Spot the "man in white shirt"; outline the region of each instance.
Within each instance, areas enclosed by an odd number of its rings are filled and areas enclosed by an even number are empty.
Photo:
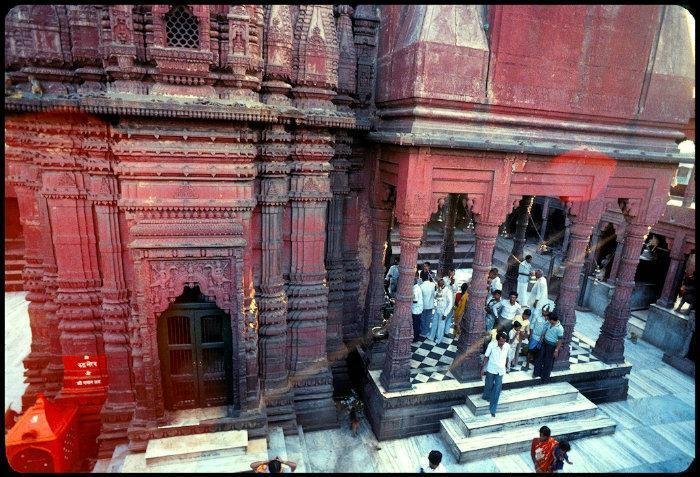
[[[495,266],[489,271],[488,278],[488,289],[490,293],[496,290],[502,290],[502,286],[500,278],[498,275],[498,270]]]
[[[430,280],[430,276],[427,271],[423,270],[420,275],[422,282],[420,286],[422,292],[423,304],[423,310],[421,316],[421,325],[420,334],[424,339],[430,334],[430,327],[433,315],[435,288],[435,283]]]
[[[419,470],[419,473],[447,473],[446,469],[441,462],[442,458],[442,453],[437,450],[432,450],[428,456],[427,462],[422,465]]]
[[[413,325],[413,342],[419,341],[420,337],[421,316],[423,309],[423,296],[420,284],[420,278],[416,275],[414,282],[412,292],[412,304],[411,309]]]
[[[546,278],[543,275],[543,271],[540,269],[536,269],[535,272],[536,281],[529,295],[528,306],[534,310],[541,310],[544,303],[548,298],[548,291]]]
[[[528,286],[532,269],[532,255],[526,255],[524,260],[519,264],[517,284],[517,291],[520,302],[524,303],[528,303]]]
[[[428,339],[437,343],[442,341],[448,320],[448,316],[454,308],[454,298],[452,288],[445,285],[445,281],[441,277],[438,281],[437,288],[435,294],[435,299],[434,314]]]
[[[485,353],[481,374],[483,378],[485,374],[485,383],[482,398],[490,403],[489,409],[492,416],[495,417],[502,386],[502,379],[506,372],[506,366],[510,350],[510,346],[507,342],[507,335],[503,332],[499,332],[495,341],[491,341],[488,346]]]
[[[399,275],[399,270],[398,265],[399,261],[398,257],[394,257],[393,262],[389,269],[385,278],[387,280],[389,280],[389,294],[392,298],[395,295],[397,287],[397,283]]]
[[[455,268],[448,268],[447,275],[443,279],[446,287],[452,291],[452,307],[449,311],[447,318],[447,322],[445,326],[445,330],[448,334],[452,330],[455,308],[454,310],[456,293],[460,292],[460,287],[458,287],[455,277]]]
[[[514,317],[522,315],[522,308],[520,304],[517,300],[518,296],[518,292],[511,291],[509,295],[509,300],[503,303],[500,309],[500,312],[498,316],[499,320],[499,327],[509,330],[513,323]]]

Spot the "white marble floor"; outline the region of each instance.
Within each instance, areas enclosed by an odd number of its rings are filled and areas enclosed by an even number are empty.
[[[600,409],[618,423],[617,432],[608,436],[595,436],[573,441],[569,458],[574,464],[565,466],[562,472],[621,472],[625,473],[662,472],[678,472],[686,469],[695,457],[695,381],[661,361],[662,351],[640,339],[636,344],[625,339],[626,360],[632,363],[628,400],[600,405]],[[313,461],[306,466],[313,472],[415,472],[429,452],[434,449],[443,452],[443,463],[449,472],[533,472],[533,466],[528,452],[503,456],[462,464],[458,464],[438,433],[380,442],[376,440],[367,421],[363,416],[360,435],[356,438],[352,437],[348,428],[304,433],[307,447],[313,449]],[[591,313],[577,312],[577,331],[594,340],[598,337],[602,319]]]
[[[625,343],[625,358],[633,365],[629,380],[628,400],[600,405],[600,409],[619,424],[614,435],[574,440],[569,456],[575,465],[565,467],[563,472],[678,472],[686,469],[695,456],[695,381],[661,361],[662,351],[641,339],[634,343],[627,339]],[[306,464],[309,471],[325,473],[336,472],[415,472],[431,449],[437,449],[443,453],[443,463],[449,472],[533,472],[529,451],[458,465],[438,433],[388,441],[378,442],[363,415],[359,437],[353,438],[347,425],[339,429],[304,433],[309,460]],[[24,390],[22,360],[29,350],[30,333],[24,292],[5,293],[5,408],[12,402],[13,409],[19,409],[19,401]],[[577,312],[577,332],[596,340],[603,320],[592,313]]]

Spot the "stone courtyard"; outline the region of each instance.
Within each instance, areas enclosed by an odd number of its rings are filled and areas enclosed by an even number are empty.
[[[613,435],[578,439],[573,442],[569,458],[575,465],[564,467],[563,472],[622,472],[626,473],[663,472],[680,472],[686,470],[695,457],[695,383],[691,378],[662,362],[662,351],[641,339],[635,343],[625,339],[625,359],[633,365],[629,378],[628,400],[598,405],[599,409],[618,424]],[[299,463],[308,472],[322,473],[337,472],[413,472],[430,450],[437,449],[443,453],[443,463],[449,472],[533,472],[529,451],[459,464],[438,433],[378,442],[363,416],[358,437],[353,439],[348,428],[303,433],[303,448],[299,454],[304,461]],[[29,350],[30,337],[25,292],[5,293],[5,408],[12,402],[15,410],[23,392],[21,359]],[[603,319],[591,313],[577,312],[576,331],[592,340],[597,338]],[[214,460],[194,467],[192,471],[218,472],[223,468],[246,467],[249,462],[241,455],[235,462]],[[114,461],[99,460],[94,471],[122,471],[124,445],[116,448]]]

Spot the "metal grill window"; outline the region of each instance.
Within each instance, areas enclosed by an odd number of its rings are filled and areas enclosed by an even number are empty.
[[[168,47],[190,48],[194,49],[199,48],[199,34],[197,18],[189,12],[185,6],[180,5],[172,8],[165,16],[167,39]]]

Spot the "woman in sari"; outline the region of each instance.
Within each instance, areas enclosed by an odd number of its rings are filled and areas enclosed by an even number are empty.
[[[531,457],[535,466],[535,471],[538,473],[551,473],[554,460],[554,449],[558,442],[558,441],[551,437],[551,430],[546,426],[542,426],[539,431],[540,435],[539,437],[532,440],[531,449]]]

